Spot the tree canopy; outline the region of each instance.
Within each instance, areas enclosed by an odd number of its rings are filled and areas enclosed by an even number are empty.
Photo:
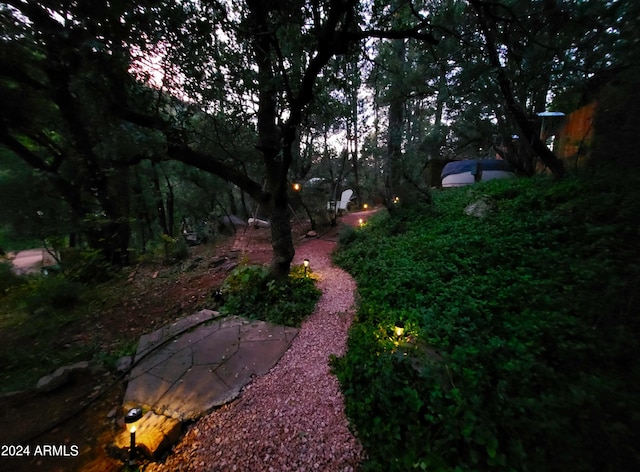
[[[347,135],[342,172],[329,165],[322,171],[335,188],[348,180],[361,193],[393,195],[406,182],[420,184],[415,177],[429,161],[437,158],[472,157],[495,150],[516,149],[512,137],[518,135],[527,151],[506,153],[524,172],[532,172],[535,155],[557,176],[566,173],[562,164],[540,138],[538,112],[565,105],[595,78],[630,65],[637,41],[630,33],[638,24],[638,5],[615,1],[518,1],[485,2],[480,0],[395,1],[390,4],[376,1],[230,1],[184,2],[157,1],[73,2],[10,0],[0,7],[0,95],[4,104],[0,119],[0,141],[8,159],[18,158],[34,172],[23,178],[37,183],[65,207],[64,231],[74,230],[113,264],[128,264],[132,241],[151,237],[153,227],[170,236],[175,235],[175,192],[183,189],[181,182],[211,179],[197,196],[216,206],[233,207],[247,195],[270,217],[274,254],[271,274],[280,278],[288,272],[293,255],[289,205],[291,180],[307,178],[321,162],[340,156],[326,144],[333,135]],[[141,221],[149,222],[146,236],[133,228]],[[183,204],[178,213],[189,213]]]

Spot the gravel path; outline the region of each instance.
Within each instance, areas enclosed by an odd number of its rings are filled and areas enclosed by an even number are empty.
[[[246,387],[238,400],[215,411],[194,424],[164,463],[151,464],[147,471],[235,471],[247,472],[322,471],[355,471],[363,455],[362,447],[349,429],[344,410],[344,403],[337,379],[330,372],[328,363],[330,354],[342,355],[346,347],[347,332],[353,317],[354,294],[356,286],[350,275],[331,264],[330,255],[336,243],[322,240],[314,240],[297,247],[295,263],[300,264],[304,258],[309,258],[313,272],[320,276],[319,286],[323,293],[313,314],[305,321],[290,348],[272,370]]]

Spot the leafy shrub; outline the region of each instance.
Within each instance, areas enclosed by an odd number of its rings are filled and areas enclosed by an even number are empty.
[[[282,282],[277,282],[271,278],[267,269],[262,266],[239,266],[227,277],[221,289],[224,300],[223,313],[243,316],[254,319],[261,319],[272,323],[293,326],[299,326],[304,318],[312,312],[321,292],[315,286],[315,279],[311,273],[306,271],[303,266],[294,266],[287,280]]]
[[[189,251],[188,246],[186,242],[183,238],[174,238],[165,234],[162,235],[162,240],[164,244],[165,258],[165,262],[177,262],[185,260],[189,257]]]
[[[75,280],[81,282],[103,282],[112,278],[116,270],[104,257],[102,253],[98,250],[86,248],[65,248],[61,250],[61,263],[63,272],[68,279]]]
[[[121,341],[114,346],[113,344],[110,350],[101,350],[93,357],[96,361],[105,366],[112,371],[116,370],[118,361],[123,357],[128,356],[133,356],[136,352],[138,344],[138,340],[127,340]]]
[[[351,243],[355,241],[357,237],[357,233],[356,229],[350,226],[344,226],[338,234],[338,240],[340,244],[347,244]]]
[[[35,313],[43,309],[47,311],[54,310],[58,310],[71,307],[79,300],[83,287],[81,284],[59,276],[51,277],[39,277],[32,280],[32,288],[25,298],[24,303],[28,312]]]
[[[635,363],[640,347],[639,299],[632,292],[640,284],[637,213],[637,185],[631,185],[623,193],[600,182],[586,182],[574,179],[556,182],[543,178],[497,182],[434,193],[434,209],[398,208],[392,216],[368,224],[368,229],[342,245],[334,259],[356,277],[360,298],[357,320],[350,331],[347,354],[331,363],[345,394],[347,412],[369,454],[363,470],[636,470],[640,461],[634,445],[640,440],[638,423],[640,372]],[[438,361],[428,362],[420,350],[403,351],[389,341],[389,326],[398,318],[413,326],[413,342],[437,353]],[[495,209],[483,219],[464,215],[464,207],[482,197]]]
[[[11,263],[8,262],[0,261],[0,296],[5,295],[11,288],[24,283],[24,279],[23,279],[14,273]]]

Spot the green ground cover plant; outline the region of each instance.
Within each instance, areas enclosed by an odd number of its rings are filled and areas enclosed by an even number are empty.
[[[226,314],[242,316],[253,319],[258,319],[281,325],[299,327],[303,320],[313,311],[321,293],[315,285],[316,277],[302,266],[293,266],[286,282],[278,282],[270,278],[268,267],[253,265],[241,265],[229,274],[221,289],[224,301],[221,311]]]
[[[558,182],[541,177],[495,182],[434,193],[434,205],[396,209],[372,219],[366,227],[344,234],[334,260],[356,278],[360,297],[358,316],[350,332],[347,355],[331,360],[344,392],[348,415],[369,455],[362,470],[389,471],[423,470],[436,471],[498,470],[503,471],[610,471],[637,470],[640,465],[640,393],[638,297],[635,292],[640,283],[639,221],[640,197],[638,181],[615,186],[603,180],[566,179]],[[483,218],[466,215],[463,209],[480,199],[486,202],[490,212]],[[406,329],[400,337],[392,329],[401,320]]]
[[[3,344],[0,350],[0,391],[5,392],[25,389],[33,386],[38,377],[50,372],[61,365],[83,360],[91,353],[88,347],[62,346],[57,342],[59,332],[75,322],[82,316],[79,306],[83,300],[86,286],[58,275],[54,276],[31,275],[22,277],[8,276],[14,272],[4,272],[0,277],[0,302],[2,306],[0,313],[0,338]]]

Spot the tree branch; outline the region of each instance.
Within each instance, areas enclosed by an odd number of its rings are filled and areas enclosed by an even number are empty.
[[[215,159],[212,155],[194,150],[186,145],[173,141],[168,144],[168,151],[169,157],[176,160],[218,176],[234,184],[250,195],[256,202],[264,202],[268,200],[269,196],[268,192],[265,192],[260,185],[245,174],[219,160]]]
[[[195,167],[218,176],[236,185],[257,201],[263,201],[268,198],[268,194],[262,190],[261,186],[247,175],[210,154],[194,150],[187,144],[187,140],[181,131],[159,116],[142,113],[123,107],[118,107],[117,114],[123,119],[137,125],[162,132],[166,138],[169,157],[176,160]]]
[[[352,32],[348,34],[354,40],[359,40],[367,38],[392,39],[414,39],[424,41],[434,45],[438,44],[440,42],[431,33],[427,33],[422,31],[425,27],[431,26],[426,22],[422,22],[418,25],[409,29],[387,30],[373,29],[375,30],[363,30],[357,33]]]
[[[34,168],[46,172],[52,172],[52,170],[46,162],[26,147],[16,139],[5,129],[0,129],[0,143],[4,144],[7,148],[21,158],[25,163]]]

